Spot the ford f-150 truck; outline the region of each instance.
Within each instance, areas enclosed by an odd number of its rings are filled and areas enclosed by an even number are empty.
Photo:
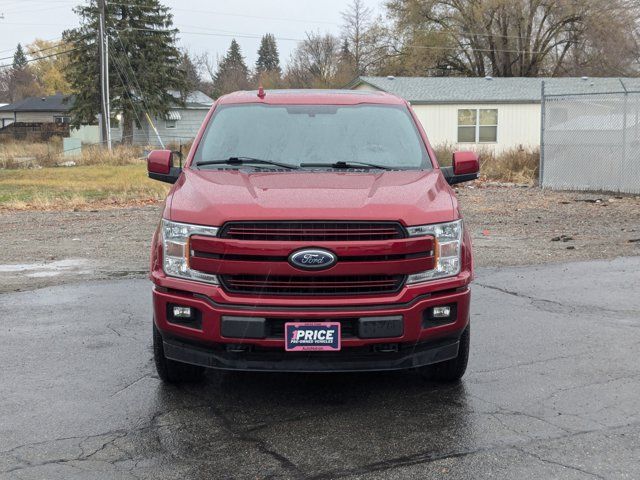
[[[437,381],[458,381],[465,372],[469,350],[470,283],[474,277],[470,235],[464,225],[456,197],[450,185],[478,178],[479,160],[473,152],[456,152],[451,167],[440,167],[424,131],[410,105],[403,99],[379,91],[261,90],[235,93],[218,98],[206,118],[183,165],[170,150],[155,150],[148,155],[148,176],[172,184],[160,223],[153,239],[150,276],[153,282],[153,340],[155,361],[160,378],[168,383],[199,379],[206,367],[227,370],[294,372],[372,371],[414,369]]]

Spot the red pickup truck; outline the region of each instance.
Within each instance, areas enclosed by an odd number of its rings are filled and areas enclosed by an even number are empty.
[[[173,184],[166,200],[163,217],[153,238],[150,275],[153,282],[153,338],[155,362],[160,379],[171,383],[199,379],[206,368],[253,371],[302,372],[370,371],[414,369],[439,382],[459,381],[466,369],[469,349],[470,282],[474,279],[471,243],[451,185],[475,179],[479,169],[478,157],[472,152],[455,152],[452,167],[440,167],[417,117],[406,100],[382,92],[291,90],[260,91],[238,92],[218,98],[208,114],[183,166],[176,166],[173,152],[159,149],[148,155],[148,177]]]

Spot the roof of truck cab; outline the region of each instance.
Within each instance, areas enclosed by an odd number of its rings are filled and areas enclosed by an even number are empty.
[[[370,104],[402,105],[406,102],[399,97],[385,92],[375,91],[349,90],[309,89],[278,89],[274,90],[264,90],[264,98],[259,98],[257,90],[251,91],[239,91],[218,98],[218,104],[234,104],[257,103],[276,105],[308,104],[319,105],[347,105]]]

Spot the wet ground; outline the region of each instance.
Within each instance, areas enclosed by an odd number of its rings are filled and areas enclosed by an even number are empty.
[[[427,383],[411,373],[343,375],[209,374],[204,384],[183,387],[163,386],[154,372],[150,344],[150,284],[144,279],[128,279],[88,282],[0,295],[0,479],[156,479],[256,478],[299,479],[477,478],[640,479],[640,294],[640,257],[604,261],[480,270],[473,289],[472,352],[469,371],[460,385],[442,386]]]

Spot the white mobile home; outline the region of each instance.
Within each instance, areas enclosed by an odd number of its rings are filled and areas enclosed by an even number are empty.
[[[547,93],[578,94],[607,91],[619,91],[622,87],[618,78],[489,78],[447,77],[363,77],[355,78],[346,88],[378,90],[398,95],[411,103],[433,146],[448,144],[461,150],[480,149],[489,149],[497,153],[512,149],[536,149],[540,147],[541,131],[541,102],[543,81]],[[545,114],[556,116],[561,122],[566,112],[551,110]]]

